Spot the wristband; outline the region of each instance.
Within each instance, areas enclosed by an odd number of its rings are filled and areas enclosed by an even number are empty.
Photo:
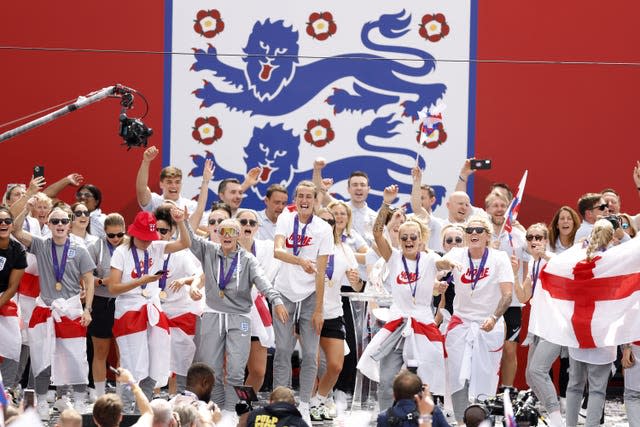
[[[432,416],[430,415],[421,415],[418,419],[418,424],[422,424],[431,423],[432,421]]]
[[[492,318],[494,322],[497,322],[498,318],[498,317],[494,315],[496,314],[491,314],[490,316],[491,320]]]
[[[85,306],[84,311],[87,311],[88,313],[92,313],[92,307],[89,306]]]
[[[458,177],[460,181],[464,182],[464,183],[468,182],[459,175]]]

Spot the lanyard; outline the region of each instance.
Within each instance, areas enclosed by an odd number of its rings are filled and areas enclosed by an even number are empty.
[[[300,239],[298,239],[299,219],[297,213],[294,219],[293,240],[293,254],[298,257],[300,250],[299,243],[304,243],[306,235],[306,231],[308,226],[312,222],[313,216],[311,216],[308,222],[303,226],[301,234]]]
[[[231,280],[231,278],[236,268],[238,262],[238,258],[239,252],[237,252],[233,259],[228,272],[225,275],[224,264],[224,256],[219,256],[219,263],[220,279],[218,285],[220,290],[223,291]]]
[[[535,291],[535,289],[539,275],[540,266],[542,258],[541,258],[536,261],[534,261],[532,269],[532,296]]]
[[[166,272],[159,278],[159,286],[162,291],[166,288],[166,285],[168,273],[167,274],[168,265],[171,255],[171,253],[169,253],[164,261],[162,270]]]
[[[113,256],[113,255],[115,248],[115,247],[111,245],[107,240],[106,243],[111,256]]]
[[[471,285],[471,290],[474,291],[483,271],[488,257],[488,252],[489,254],[488,248],[485,248],[483,255],[481,259],[479,267],[474,272],[473,263],[470,252],[468,252],[469,263],[471,274],[473,281]]]
[[[142,277],[142,272],[140,267],[140,263],[136,247],[132,244],[131,250],[134,261],[134,265],[136,272],[138,278]],[[149,255],[147,250],[144,250],[144,275],[148,274],[149,266]],[[145,290],[147,284],[145,284],[140,287]]]
[[[332,278],[334,271],[334,255],[329,255],[326,270],[326,275],[329,280],[332,280]]]
[[[68,254],[70,246],[70,240],[68,237],[64,244],[61,262],[59,263],[56,249],[53,240],[51,242],[51,248],[53,265],[55,278],[57,283],[61,283],[64,273],[66,266]]]
[[[415,297],[418,285],[419,275],[419,269],[420,253],[417,253],[416,260],[415,274],[415,278],[412,282],[407,262],[405,257],[403,254],[402,259],[404,269],[407,279],[407,283],[408,283],[411,291],[413,303],[415,304]],[[412,287],[412,283],[414,283],[413,285]]]

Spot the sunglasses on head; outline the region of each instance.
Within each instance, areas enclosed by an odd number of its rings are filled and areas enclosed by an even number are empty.
[[[258,221],[251,219],[240,219],[239,222],[242,225],[240,226],[245,226],[249,225],[251,227],[255,227],[258,225]]]
[[[220,224],[220,223],[225,220],[223,218],[220,218],[216,219],[209,219],[208,223],[209,225],[213,225]]]
[[[627,223],[622,223],[621,226],[621,228],[625,230],[629,228],[629,224]]]
[[[404,235],[400,236],[400,240],[404,241],[405,242],[410,239],[411,241],[415,241],[418,239],[418,235],[414,234],[410,234],[412,235]]]
[[[526,235],[526,240],[530,242],[534,240],[537,241],[542,241],[544,238],[544,236],[540,235]]]
[[[219,229],[218,228],[218,232],[221,236],[232,237],[236,237],[239,235],[239,231],[237,229],[230,227],[223,227]]]
[[[83,216],[88,217],[90,216],[90,212],[88,210],[86,211],[78,210],[73,212],[76,217],[80,217]]]
[[[330,225],[333,226],[335,225],[335,220],[333,219],[327,219],[324,218],[322,219]]]
[[[0,218],[0,224],[11,225],[13,223],[13,219],[11,218]]]
[[[68,218],[52,218],[48,221],[53,225],[57,225],[61,223],[64,225],[66,225],[70,223],[70,219]]]
[[[94,197],[92,193],[90,192],[79,192],[76,194],[76,198],[78,199],[87,198],[92,198]]]
[[[467,227],[466,226],[465,231],[467,234],[471,234],[475,233],[478,234],[482,234],[486,231],[484,227]]]
[[[124,232],[120,232],[118,233],[106,233],[107,237],[112,239],[117,237],[118,238],[122,238],[125,234]]]
[[[449,237],[445,239],[445,243],[448,244],[452,244],[455,242],[456,244],[460,244],[464,241],[463,240],[460,236],[453,238]]]
[[[593,207],[592,210],[599,209],[597,210],[604,211],[608,206],[608,204],[604,203]]]
[[[170,229],[168,228],[157,228],[157,230],[160,234],[164,235],[168,233],[169,231],[170,233]]]

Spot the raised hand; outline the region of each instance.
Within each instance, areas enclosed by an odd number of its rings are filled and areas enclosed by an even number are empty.
[[[144,151],[143,156],[143,161],[147,162],[151,162],[156,158],[159,153],[159,150],[154,146],[150,146]]]
[[[383,192],[383,199],[384,203],[390,205],[397,197],[399,191],[399,187],[395,184],[386,187],[385,188]]]

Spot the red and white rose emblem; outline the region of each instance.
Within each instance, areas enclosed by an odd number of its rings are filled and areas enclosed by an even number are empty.
[[[420,36],[431,42],[438,42],[449,34],[450,28],[444,15],[440,13],[434,14],[427,14],[423,16],[419,29]]]
[[[317,147],[322,147],[333,140],[335,138],[335,134],[328,119],[323,119],[317,120],[313,119],[308,121],[304,136],[305,141]]]
[[[200,117],[196,119],[193,129],[192,137],[197,141],[207,145],[211,145],[222,137],[223,132],[216,117]]]
[[[194,26],[195,32],[207,38],[213,38],[224,30],[224,23],[218,10],[215,9],[211,10],[201,10],[197,13]]]
[[[306,29],[307,34],[317,40],[324,41],[337,32],[337,26],[333,19],[331,12],[315,12],[310,14],[307,24]]]
[[[418,143],[427,148],[432,149],[436,148],[447,140],[447,134],[445,130],[442,122],[440,122],[435,124],[433,128],[429,129],[424,132],[421,131],[422,125],[420,126],[418,130],[416,139]]]

